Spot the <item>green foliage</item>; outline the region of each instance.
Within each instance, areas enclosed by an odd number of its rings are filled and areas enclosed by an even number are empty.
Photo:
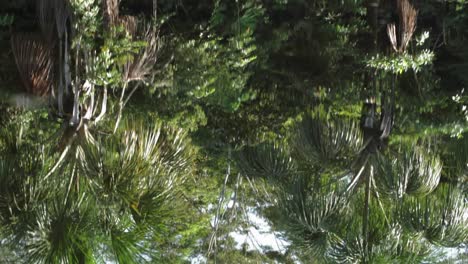
[[[420,196],[425,196],[429,194],[438,186],[442,169],[442,164],[440,160],[429,148],[420,146],[414,146],[400,150],[396,157],[389,160],[385,160],[386,158],[380,155],[376,158],[380,159],[377,163],[379,166],[376,179],[376,185],[383,194],[389,195],[395,198],[401,198],[405,194]]]
[[[91,67],[87,76],[87,79],[95,85],[108,87],[119,88],[123,86],[122,74],[123,68],[127,62],[132,61],[134,58],[148,43],[141,41],[134,41],[131,36],[129,36],[121,26],[115,29],[116,32],[106,32],[104,38],[104,44],[98,48],[98,52],[95,57],[89,58],[92,60]]]
[[[256,28],[261,21],[265,14],[265,10],[261,4],[255,1],[233,2],[222,0],[216,0],[214,7],[209,23],[211,28],[215,30],[228,26],[228,31],[223,33],[236,35],[245,32],[255,32]]]
[[[169,234],[171,228],[178,223],[175,216],[179,213],[180,200],[178,195],[185,180],[190,174],[191,154],[185,134],[179,130],[157,125],[152,128],[144,127],[140,124],[128,121],[119,133],[111,137],[98,137],[95,144],[77,145],[67,162],[61,164],[59,170],[52,173],[51,169],[57,162],[57,155],[50,155],[51,148],[40,143],[34,144],[30,133],[36,131],[31,128],[26,129],[20,125],[13,125],[8,127],[12,137],[7,138],[3,137],[0,170],[0,178],[2,189],[0,200],[1,221],[12,230],[18,230],[7,234],[7,241],[20,241],[21,248],[26,247],[28,254],[22,253],[24,259],[31,263],[73,263],[85,261],[108,260],[115,260],[121,263],[140,263],[144,257],[158,257],[156,253],[147,251],[147,247],[142,245],[155,243],[155,239],[160,239],[161,243],[170,238],[156,238],[163,233]],[[25,139],[20,141],[15,135],[23,135]],[[20,249],[11,244],[16,253]]]
[[[232,112],[238,109],[243,102],[251,100],[255,94],[248,90],[247,84],[250,74],[246,71],[251,63],[256,59],[255,54],[255,47],[253,43],[250,34],[245,34],[229,39],[228,43],[224,44],[221,38],[210,38],[206,40],[197,41],[193,40],[180,47],[179,52],[180,60],[177,64],[174,73],[176,77],[174,85],[176,89],[183,90],[187,90],[187,94],[198,100],[204,100],[207,104],[221,107],[225,111]]]
[[[8,13],[0,16],[1,67],[0,78],[3,82],[0,130],[0,262],[23,263],[185,263],[194,255],[207,255],[218,204],[220,213],[215,238],[218,243],[217,256],[209,255],[208,262],[233,263],[293,263],[298,259],[306,263],[434,263],[441,260],[434,251],[454,246],[466,248],[467,234],[466,178],[468,101],[462,90],[466,85],[467,29],[466,1],[436,1],[419,3],[418,28],[430,28],[430,35],[425,31],[410,45],[407,53],[388,55],[382,52],[369,57],[369,50],[390,50],[383,26],[376,30],[378,47],[373,47],[372,12],[362,0],[331,1],[321,0],[157,1],[158,22],[158,58],[143,82],[126,83],[122,74],[127,63],[135,60],[151,45],[140,36],[130,36],[122,26],[108,28],[103,26],[101,0],[69,0],[72,13],[70,65],[74,88],[80,91],[78,115],[83,116],[90,108],[93,97],[97,114],[103,105],[104,89],[109,88],[108,111],[114,113],[125,102],[122,120],[115,133],[111,133],[116,122],[106,114],[101,123],[95,125],[95,116],[73,128],[66,123],[72,105],[66,102],[64,116],[57,117],[54,99],[47,109],[21,110],[9,106],[20,82],[9,47],[10,32],[7,27],[20,31],[36,30],[35,1],[17,0],[3,4]],[[363,100],[374,96],[381,105],[379,96],[395,89],[395,125],[389,140],[370,152],[356,120],[360,117]],[[229,233],[239,230],[248,231],[252,224],[246,215],[249,210],[267,216],[275,229],[292,243],[284,254],[267,250],[260,252],[239,249]],[[121,0],[120,13],[136,15],[138,21],[152,14],[151,1]],[[393,23],[395,10],[379,1],[378,22]],[[366,182],[369,182],[369,216],[364,215],[366,207]],[[227,166],[233,170],[225,183]],[[92,92],[87,91],[89,83],[95,85]],[[68,94],[65,101],[72,101],[73,94]]]
[[[420,71],[422,66],[431,64],[434,58],[434,53],[428,50],[423,50],[422,52],[416,55],[411,55],[407,53],[399,54],[388,57],[384,57],[380,55],[373,56],[370,60],[367,61],[367,67],[385,71],[386,72],[390,72],[396,74],[401,74],[411,69],[416,73]]]
[[[407,213],[403,215],[409,227],[414,232],[421,232],[428,240],[437,245],[442,245],[448,247],[452,247],[464,242],[468,238],[467,222],[468,220],[466,216],[468,210],[465,196],[458,187],[445,184],[438,187],[434,194],[427,198],[410,198],[405,200],[403,205],[404,209]]]
[[[301,158],[313,164],[319,164],[324,165],[336,161],[344,160],[350,155],[357,154],[363,143],[362,135],[358,127],[357,123],[351,120],[336,119],[324,117],[324,113],[319,113],[314,116],[306,116],[302,122],[298,125],[298,135],[294,142],[295,149]]]
[[[70,0],[73,12],[76,19],[75,23],[71,26],[74,26],[77,33],[80,44],[85,46],[92,45],[98,31],[101,17],[99,14],[99,1],[93,0]]]
[[[286,231],[288,236],[293,242],[292,246],[304,260],[315,259],[324,262],[347,262],[396,263],[419,263],[430,257],[431,246],[423,237],[433,244],[447,246],[459,245],[465,238],[466,227],[462,227],[466,217],[465,203],[462,193],[442,190],[456,190],[451,187],[445,187],[439,183],[443,166],[439,157],[426,144],[404,146],[399,149],[373,153],[361,148],[359,132],[351,129],[338,119],[333,122],[319,114],[324,112],[318,110],[310,121],[312,125],[306,130],[300,125],[294,131],[299,135],[320,129],[316,136],[309,136],[307,141],[298,137],[291,137],[300,148],[309,150],[292,156],[281,147],[268,147],[264,144],[254,149],[244,149],[242,155],[238,156],[239,164],[248,176],[276,179],[270,183],[278,190],[270,193],[275,198],[269,198],[274,208],[281,211],[282,218],[272,219],[276,226]],[[371,200],[368,206],[370,213],[367,217],[363,215],[365,191],[361,186],[369,178]],[[364,237],[360,232],[365,224],[368,231],[368,237]],[[336,159],[342,162],[329,162]]]
[[[271,145],[266,143],[261,145],[253,147],[245,147],[236,155],[236,159],[239,169],[251,177],[266,178],[275,181],[284,181],[288,179],[291,170],[294,165],[287,152],[287,151],[278,144]]]

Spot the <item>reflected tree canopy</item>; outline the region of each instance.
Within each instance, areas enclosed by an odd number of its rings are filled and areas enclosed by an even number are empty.
[[[20,0],[0,6],[0,263],[461,263],[468,259],[468,113],[465,89],[468,85],[468,1],[367,0],[324,1],[288,0],[196,1],[144,0]]]

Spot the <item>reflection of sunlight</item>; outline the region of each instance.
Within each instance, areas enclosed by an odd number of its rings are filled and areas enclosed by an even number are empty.
[[[273,231],[271,226],[268,222],[267,219],[258,214],[254,207],[247,207],[245,218],[249,224],[249,228],[243,228],[239,227],[236,231],[229,233],[236,243],[236,249],[242,249],[245,243],[247,246],[247,250],[252,250],[264,253],[270,251],[276,251],[284,254],[291,243],[285,239],[283,233]],[[234,199],[231,197],[230,201],[225,205],[223,210],[232,209],[235,205]],[[211,224],[213,227],[216,223],[215,216],[211,220]],[[211,203],[206,210],[210,211],[214,207]]]
[[[207,259],[201,254],[199,254],[195,256],[190,259],[190,263],[193,264],[200,264],[207,263]]]
[[[464,250],[460,248],[444,248],[440,249],[444,256],[444,260],[450,261],[448,263],[458,264],[462,264],[467,263],[466,260],[462,259],[457,260],[453,260],[460,256],[462,253],[463,255]],[[437,250],[437,248],[434,249]]]
[[[245,227],[238,226],[235,231],[229,233],[229,235],[235,242],[235,248],[238,250],[256,251],[263,254],[270,252],[277,252],[283,254],[285,254],[291,243],[287,240],[282,232],[277,232],[272,230],[272,227],[266,218],[260,215],[254,207],[249,206],[245,208],[243,217],[249,226]],[[190,262],[193,264],[198,264],[207,263],[206,257],[201,254],[190,257]],[[239,205],[235,203],[234,196],[222,206],[222,211],[230,210]],[[214,209],[215,205],[209,204],[206,210],[210,211]],[[216,223],[216,218],[214,215],[211,220],[211,224],[213,227]],[[297,264],[297,258],[293,256]]]
[[[247,250],[255,250],[264,253],[270,251],[276,251],[284,254],[291,243],[285,239],[281,232],[273,232],[271,226],[264,217],[260,216],[253,208],[248,208],[246,218],[250,221],[251,226],[244,230],[240,230],[235,232],[231,232],[230,236],[235,240],[237,249],[241,249],[243,247],[243,243],[247,245]]]

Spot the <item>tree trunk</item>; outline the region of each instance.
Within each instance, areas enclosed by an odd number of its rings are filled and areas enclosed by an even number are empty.
[[[60,38],[59,43],[59,64],[58,62],[59,73],[58,96],[57,94],[58,106],[59,116],[63,116],[64,112],[63,104],[64,88],[63,67],[62,69],[63,62],[62,64],[63,56],[63,40],[64,39]]]

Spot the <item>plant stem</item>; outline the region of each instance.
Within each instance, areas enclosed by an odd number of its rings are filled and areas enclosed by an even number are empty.
[[[369,170],[369,174],[366,175],[365,197],[365,201],[363,213],[363,247],[365,256],[364,257],[364,263],[368,263],[369,250],[368,239],[369,239],[368,234],[369,216],[370,210],[369,206],[370,200],[370,187],[371,179],[373,175],[373,167],[374,166],[370,165]]]

